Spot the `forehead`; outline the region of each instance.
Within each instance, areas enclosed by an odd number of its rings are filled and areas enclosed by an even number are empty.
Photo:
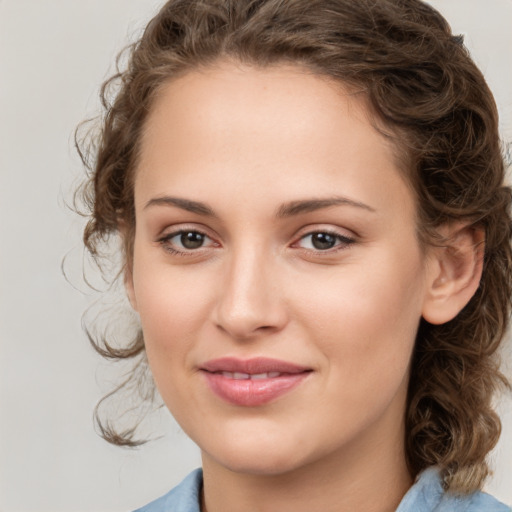
[[[366,95],[356,89],[325,76],[313,73],[308,68],[282,64],[262,68],[229,61],[220,61],[213,66],[192,70],[176,79],[164,83],[158,90],[145,126],[142,149],[146,149],[154,137],[165,131],[169,134],[184,139],[192,136],[212,143],[214,135],[219,139],[231,135],[264,138],[265,133],[270,134],[271,128],[280,126],[282,139],[316,131],[319,135],[311,140],[311,146],[316,145],[316,149],[321,150],[321,144],[317,143],[320,136],[327,143],[338,136],[337,129],[344,118],[351,117],[350,122],[364,128],[381,145],[386,144],[391,151],[396,148],[374,128],[378,121],[370,111]]]
[[[266,195],[276,189],[287,196],[282,200],[293,200],[309,191],[311,195],[332,193],[333,179],[343,190],[339,193],[359,195],[362,202],[367,191],[377,188],[376,173],[387,173],[400,181],[395,146],[377,130],[365,97],[349,88],[299,67],[281,65],[262,69],[224,61],[213,67],[192,71],[166,84],[159,91],[146,122],[135,184],[137,202],[159,193],[188,191],[192,188],[196,194],[209,194],[213,182],[242,190],[265,190]]]

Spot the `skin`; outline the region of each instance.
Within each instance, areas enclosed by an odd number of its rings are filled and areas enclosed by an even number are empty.
[[[462,270],[449,274],[450,264],[420,247],[417,238],[414,196],[399,171],[392,145],[373,128],[363,98],[297,67],[283,66],[260,69],[224,61],[213,67],[189,73],[163,87],[147,120],[135,182],[136,228],[132,266],[125,279],[132,304],[140,315],[149,363],[160,393],[176,420],[201,449],[204,469],[204,508],[207,512],[344,510],[393,511],[411,484],[404,453],[404,416],[410,360],[421,315],[442,322],[442,303],[450,295],[445,284],[463,276]],[[285,360],[311,368],[311,373],[299,386],[269,404],[256,407],[233,406],[212,393],[199,369],[206,361],[227,356],[244,359],[261,356]],[[193,250],[181,246],[181,232],[199,232],[205,235],[203,245]],[[313,247],[313,232],[330,232],[336,245],[324,251]],[[299,201],[336,199],[339,204],[294,211],[289,207]],[[190,204],[176,199],[201,203],[204,211],[190,211]],[[471,235],[460,237],[471,244]]]

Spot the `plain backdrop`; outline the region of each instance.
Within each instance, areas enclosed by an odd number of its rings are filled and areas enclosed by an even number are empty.
[[[131,510],[166,492],[200,463],[198,451],[164,410],[152,422],[157,432],[166,436],[135,451],[112,447],[98,437],[93,428],[92,409],[118,371],[102,361],[91,349],[81,329],[80,316],[92,299],[80,277],[81,248],[80,230],[84,223],[65,206],[82,173],[81,166],[73,148],[72,133],[79,121],[98,112],[97,92],[101,83],[112,71],[113,58],[126,43],[135,38],[162,1],[149,0],[0,0],[0,386],[0,512],[55,512],[102,511],[113,512]],[[437,0],[431,2],[444,13],[456,32],[464,34],[466,43],[494,90],[500,113],[503,138],[512,141],[512,0]],[[512,505],[512,401],[509,396],[500,403],[504,422],[503,436],[493,455],[497,472],[487,488],[504,501]],[[63,278],[60,263],[67,254],[66,267],[77,290]],[[506,359],[512,359],[509,347]]]

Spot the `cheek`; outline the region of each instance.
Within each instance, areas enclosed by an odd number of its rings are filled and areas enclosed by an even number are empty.
[[[389,410],[394,415],[393,428],[399,428],[405,402],[410,362],[421,312],[421,280],[417,271],[392,274],[374,269],[363,274],[351,273],[351,278],[345,280],[345,285],[329,295],[324,294],[322,302],[314,298],[310,309],[309,318],[314,319],[310,325],[310,339],[316,340],[316,346],[322,353],[324,364],[329,376],[324,395],[324,402],[340,404],[335,411],[331,410],[332,419],[330,428],[354,434],[358,431],[363,431]]]
[[[392,252],[377,259],[378,263],[353,266],[328,283],[311,283],[307,301],[298,316],[309,319],[310,338],[315,339],[329,364],[342,368],[347,380],[361,381],[361,375],[369,375],[368,382],[376,382],[379,377],[401,378],[407,370],[421,316],[424,289],[423,280],[423,268],[420,256],[411,258],[407,264],[402,264],[399,256]]]
[[[190,354],[193,350],[196,339],[202,328],[200,319],[205,315],[204,297],[199,294],[197,287],[184,285],[180,281],[179,276],[154,275],[150,273],[144,273],[144,279],[140,280],[136,289],[139,311],[148,361],[155,384],[163,400],[179,424],[186,422],[191,410],[197,407],[193,394],[188,393],[188,382],[191,376]]]
[[[133,277],[135,294],[149,362],[159,390],[173,386],[172,382],[174,377],[187,371],[190,365],[187,358],[194,343],[204,327],[204,320],[208,317],[210,306],[209,290],[212,286],[204,274],[189,272],[177,272],[169,265],[158,265],[153,262],[146,264],[143,259],[135,260]]]
[[[208,291],[212,285],[209,273],[197,268],[174,266],[166,261],[167,255],[160,251],[137,249],[136,245],[134,257],[133,274],[134,295],[145,333],[164,334],[168,336],[190,324],[202,313],[209,300]],[[174,328],[169,330],[170,324]]]

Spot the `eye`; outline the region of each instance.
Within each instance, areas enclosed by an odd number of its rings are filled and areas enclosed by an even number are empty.
[[[309,233],[301,238],[296,245],[301,248],[319,251],[326,251],[338,247],[342,248],[351,244],[354,243],[354,239],[335,233],[321,231]]]
[[[197,249],[203,246],[204,242],[205,244],[206,235],[198,232],[192,231],[187,231],[176,235],[170,239],[170,243],[178,244],[182,247],[189,250]]]
[[[202,232],[195,230],[182,230],[165,235],[157,241],[163,245],[165,249],[173,253],[188,253],[203,248],[214,246],[215,244],[212,239]]]

